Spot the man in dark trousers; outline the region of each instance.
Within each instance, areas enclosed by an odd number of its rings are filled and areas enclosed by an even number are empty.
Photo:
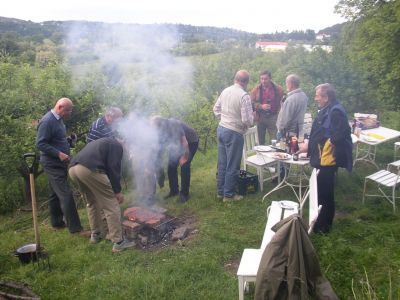
[[[43,116],[38,125],[36,140],[36,144],[41,152],[40,161],[43,166],[45,172],[48,176],[50,193],[49,200],[49,205],[51,221],[51,225],[55,228],[62,228],[67,225],[71,233],[81,232],[82,228],[79,216],[76,207],[72,192],[68,183],[67,167],[70,159],[70,146],[67,140],[66,129],[63,119],[67,118],[71,115],[73,104],[71,100],[67,98],[60,98],[53,108]]]
[[[108,137],[95,140],[89,143],[72,159],[69,174],[72,180],[78,185],[79,189],[84,196],[87,202],[87,207],[88,217],[91,229],[91,234],[90,243],[96,243],[105,237],[107,230],[103,221],[101,212],[104,211],[107,222],[109,237],[113,243],[112,252],[119,252],[128,248],[134,247],[136,243],[124,239],[122,234],[121,213],[119,204],[123,203],[124,197],[121,191],[120,179],[121,177],[121,164],[123,153],[123,148],[120,142],[113,138]]]
[[[195,130],[182,121],[171,118],[153,117],[151,121],[156,127],[158,132],[160,149],[158,154],[157,173],[158,177],[162,176],[159,166],[162,166],[161,158],[164,150],[168,150],[168,174],[170,193],[165,197],[168,198],[173,197],[179,194],[179,202],[184,203],[188,201],[189,197],[189,192],[191,172],[191,162],[197,150],[199,142],[198,136]],[[178,173],[177,167],[181,166],[181,189],[179,192]]]
[[[335,213],[334,190],[334,178],[338,167],[346,168],[348,171],[352,171],[352,146],[351,131],[345,110],[336,98],[336,93],[334,87],[328,83],[317,85],[316,90],[315,100],[319,109],[318,114],[313,123],[309,141],[305,140],[305,143],[300,144],[300,152],[307,152],[310,159],[310,165],[320,170],[317,178],[318,186],[318,203],[322,208],[314,227],[314,232],[321,233],[328,233],[331,229]]]

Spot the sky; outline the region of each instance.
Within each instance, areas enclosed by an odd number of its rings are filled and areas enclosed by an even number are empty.
[[[287,31],[312,29],[317,32],[322,29],[346,21],[334,12],[334,7],[338,0],[248,0],[243,2],[231,0],[114,0],[69,0],[65,1],[49,0],[9,0],[1,5],[0,16],[38,22],[47,21],[82,20],[93,21],[147,24],[160,23],[187,24],[197,26],[203,26],[226,27],[256,33],[273,33],[277,31]]]

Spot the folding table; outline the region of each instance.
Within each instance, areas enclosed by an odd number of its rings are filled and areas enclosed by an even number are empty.
[[[375,161],[376,157],[376,152],[377,146],[383,143],[400,137],[400,131],[395,130],[381,126],[373,129],[362,130],[357,143],[356,144],[356,155],[353,163],[353,167],[358,161],[364,161],[373,164],[378,170],[379,168]]]

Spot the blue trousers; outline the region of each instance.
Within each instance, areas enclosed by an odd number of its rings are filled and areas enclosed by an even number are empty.
[[[218,125],[217,131],[218,145],[218,165],[217,188],[218,194],[227,197],[233,197],[236,193],[237,180],[239,175],[241,161],[244,142],[243,134],[231,130]]]

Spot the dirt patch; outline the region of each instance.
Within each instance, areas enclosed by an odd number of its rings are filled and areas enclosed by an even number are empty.
[[[234,259],[236,260],[229,261],[224,264],[224,267],[225,271],[232,275],[236,276],[238,268],[240,263],[240,259]]]

